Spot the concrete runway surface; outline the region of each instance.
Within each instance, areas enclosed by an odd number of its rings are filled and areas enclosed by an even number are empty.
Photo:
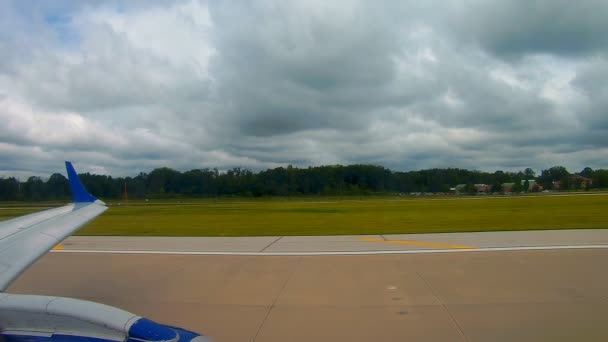
[[[112,236],[102,237],[74,236],[69,238],[56,248],[61,252],[103,252],[140,253],[225,254],[264,255],[302,255],[410,253],[468,251],[544,249],[569,248],[608,248],[608,229],[576,229],[572,230],[518,231],[492,232],[423,234],[344,236],[278,236],[256,237],[122,237]]]
[[[370,255],[321,255],[279,256],[80,253],[50,253],[38,261],[15,282],[7,292],[65,296],[95,301],[119,307],[165,323],[181,326],[207,334],[217,341],[525,341],[608,341],[608,249],[563,249],[458,253]]]

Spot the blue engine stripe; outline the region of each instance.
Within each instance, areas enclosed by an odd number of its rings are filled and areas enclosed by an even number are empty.
[[[150,341],[166,341],[177,340],[178,336],[176,331],[168,327],[145,318],[141,318],[133,324],[129,330],[128,334],[130,338],[141,340]]]

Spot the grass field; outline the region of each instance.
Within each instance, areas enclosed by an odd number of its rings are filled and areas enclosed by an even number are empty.
[[[599,194],[592,196],[575,195],[569,196],[499,197],[388,199],[337,200],[329,198],[220,201],[207,200],[157,203],[132,202],[129,206],[111,206],[107,212],[79,232],[78,235],[190,236],[228,236],[373,234],[516,230],[584,228],[608,228],[608,194]],[[7,206],[1,205],[0,220],[43,209],[40,205],[30,208],[13,204]]]

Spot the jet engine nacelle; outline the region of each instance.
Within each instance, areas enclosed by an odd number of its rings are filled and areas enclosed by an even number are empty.
[[[205,337],[190,331],[157,323],[120,309],[98,303],[68,298],[57,297],[0,293],[0,341],[13,342],[184,342],[201,342],[208,341]]]

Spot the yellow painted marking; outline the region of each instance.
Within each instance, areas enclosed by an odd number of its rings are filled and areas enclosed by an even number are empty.
[[[52,250],[62,250],[65,248],[60,244],[59,244],[55,246]]]
[[[473,249],[478,248],[474,246],[451,244],[439,243],[419,241],[405,240],[386,240],[379,238],[361,238],[360,241],[373,242],[377,242],[391,244],[407,245],[416,246],[438,248],[461,249]]]

